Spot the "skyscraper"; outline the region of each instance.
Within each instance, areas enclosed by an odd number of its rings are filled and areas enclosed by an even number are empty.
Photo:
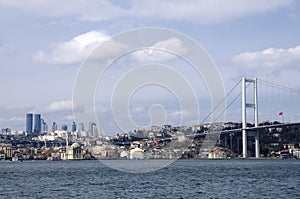
[[[28,134],[32,134],[33,132],[33,114],[31,113],[27,113],[26,116],[26,133]]]
[[[94,122],[90,122],[89,125],[89,129],[88,132],[90,137],[91,135],[91,137],[95,136],[97,128],[96,130],[96,124]]]
[[[46,134],[48,131],[48,126],[44,119],[41,119],[41,132],[42,134]]]
[[[72,132],[76,132],[77,128],[75,121],[73,121],[72,126],[72,130],[71,128]]]
[[[41,114],[34,114],[34,133],[39,134],[41,133]]]
[[[80,123],[76,126],[79,127],[76,129],[80,132],[81,132],[85,130],[84,125],[84,123]]]
[[[66,131],[68,130],[68,125],[64,124],[63,126],[62,124],[61,130]]]
[[[54,132],[58,130],[58,128],[56,122],[53,122],[52,127],[52,132]]]

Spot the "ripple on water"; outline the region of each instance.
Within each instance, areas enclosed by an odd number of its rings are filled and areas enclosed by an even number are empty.
[[[19,164],[11,163],[0,163],[0,198],[6,198],[76,198],[155,198],[279,198],[295,198],[299,197],[298,188],[300,185],[300,169],[299,171],[300,161],[262,160],[258,161],[252,160],[209,161],[199,160],[179,160],[168,167],[154,172],[144,173],[128,173],[115,170],[105,166],[97,161],[64,161],[48,163],[43,161],[25,162]]]

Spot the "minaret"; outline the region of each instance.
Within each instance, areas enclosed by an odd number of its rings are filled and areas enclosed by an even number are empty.
[[[66,132],[66,150],[68,147],[68,132]]]

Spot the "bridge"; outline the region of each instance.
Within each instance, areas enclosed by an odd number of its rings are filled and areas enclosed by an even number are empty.
[[[242,127],[238,129],[226,130],[215,133],[222,134],[227,134],[241,132],[242,134],[242,158],[248,158],[247,152],[248,147],[247,144],[248,136],[255,136],[255,157],[260,159],[260,137],[259,133],[261,129],[280,128],[288,126],[295,126],[300,125],[299,119],[299,111],[297,105],[300,98],[300,90],[287,87],[256,78],[251,79],[247,78],[242,78],[229,92],[223,100],[226,100],[230,94],[241,86],[240,90],[234,97],[224,111],[226,111],[237,101],[241,98],[241,119]],[[275,120],[281,119],[281,123],[259,126],[259,116],[261,116],[264,121]],[[216,110],[216,106],[204,120],[204,121]],[[288,121],[283,119],[285,115],[288,115]],[[255,125],[250,127],[247,124],[252,122]],[[259,111],[260,105],[261,103],[261,111]],[[270,110],[266,110],[267,106]],[[275,93],[275,96],[271,95]]]
[[[256,78],[252,79],[248,78],[243,78],[233,86],[233,87],[216,106],[212,108],[212,109],[200,123],[203,126],[210,126],[209,131],[188,133],[185,135],[188,141],[193,141],[196,137],[203,141],[196,150],[199,157],[206,157],[208,153],[214,149],[216,143],[221,140],[221,136],[226,135],[230,135],[232,140],[232,134],[237,135],[238,142],[238,156],[240,153],[240,140],[242,145],[242,158],[248,158],[248,138],[250,136],[254,137],[255,153],[255,158],[260,158],[260,144],[261,132],[266,129],[274,129],[295,126],[300,126],[300,105],[298,108],[298,103],[300,99],[300,90],[286,87]],[[226,111],[230,118],[233,114],[235,119],[229,118],[226,120],[236,121],[237,126],[229,130],[224,130],[224,122],[218,121]],[[155,139],[165,144],[178,140],[177,144],[181,142],[177,136],[172,137]],[[114,144],[121,146],[130,146],[131,141],[120,140],[114,141]],[[228,106],[219,108],[226,99]],[[214,113],[214,121],[206,121]],[[141,140],[147,137],[136,137]],[[236,111],[232,112],[231,108],[232,108]],[[226,136],[225,140],[228,140]],[[177,147],[175,143],[174,147]]]

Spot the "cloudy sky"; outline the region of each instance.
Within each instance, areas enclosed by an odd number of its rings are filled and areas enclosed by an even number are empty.
[[[75,81],[81,65],[88,56],[98,45],[120,33],[136,28],[151,27],[158,27],[171,29],[186,35],[200,44],[209,55],[219,69],[227,92],[242,76],[255,77],[287,86],[293,88],[300,88],[300,36],[300,2],[291,0],[267,0],[263,1],[255,0],[250,1],[238,0],[221,1],[217,0],[176,1],[156,0],[131,0],[127,1],[109,0],[67,0],[63,1],[53,0],[0,0],[0,61],[1,77],[0,128],[9,127],[18,130],[25,130],[25,116],[26,112],[41,113],[49,125],[54,121],[60,124],[69,124],[73,121],[72,110],[72,99]],[[119,61],[106,79],[108,85],[98,89],[97,113],[101,124],[107,132],[116,131],[114,127],[110,126],[113,121],[107,105],[111,102],[105,98],[101,100],[101,93],[110,93],[108,89],[113,89],[113,79],[121,76],[124,70],[121,66],[134,56],[138,62],[164,61],[160,55],[169,60],[171,55],[165,55],[157,50],[155,58],[150,58],[143,50],[130,54],[131,58]],[[175,97],[150,86],[144,89],[144,94],[136,93],[137,102],[130,107],[134,118],[140,121],[143,126],[148,122],[143,119],[146,110],[154,104],[165,104],[165,108],[161,109],[171,117],[168,121],[175,125],[177,120],[172,120],[172,116],[180,114],[194,114],[176,110],[166,99]],[[154,48],[166,45],[180,46],[179,38],[171,38],[153,44]],[[153,93],[162,98],[158,103],[153,97]],[[192,75],[192,71],[181,70],[187,76]],[[180,66],[180,61],[173,65]],[[145,93],[150,94],[145,97]]]

